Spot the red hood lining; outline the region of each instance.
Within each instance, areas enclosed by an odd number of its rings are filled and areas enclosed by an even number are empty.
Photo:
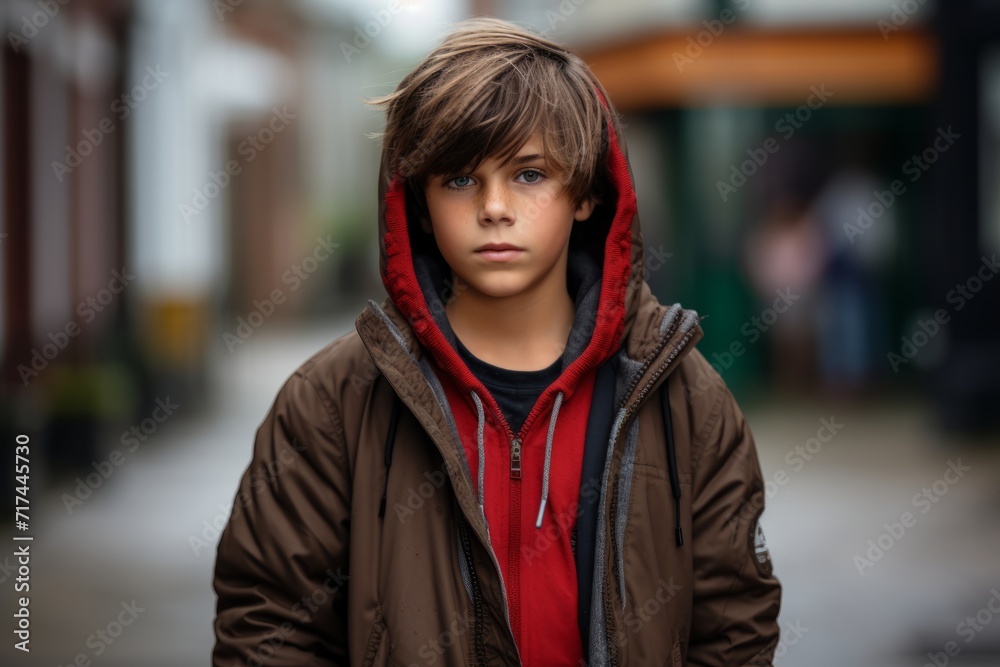
[[[625,297],[632,269],[632,225],[636,210],[636,200],[627,161],[621,150],[613,125],[608,122],[609,145],[607,163],[611,183],[616,192],[615,212],[606,236],[600,294],[593,334],[585,349],[541,395],[522,426],[524,430],[528,429],[535,417],[560,390],[567,400],[584,375],[614,354],[620,344],[625,322]],[[501,411],[489,391],[470,370],[435,321],[415,273],[406,207],[406,181],[395,173],[385,197],[385,223],[384,244],[386,255],[385,270],[382,277],[387,293],[411,325],[418,340],[431,354],[436,362],[460,387],[469,405],[474,406],[468,391],[473,390],[492,406],[493,415],[500,415]]]

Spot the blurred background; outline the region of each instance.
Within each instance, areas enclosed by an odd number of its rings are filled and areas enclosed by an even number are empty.
[[[778,666],[1000,665],[1000,536],[1000,263],[1000,3],[993,0],[469,0],[0,0],[0,160],[0,329],[3,498],[15,503],[14,448],[29,438],[29,528],[4,519],[0,567],[5,632],[0,654],[3,665],[193,665],[209,663],[215,600],[210,585],[216,545],[259,426],[282,381],[307,357],[352,327],[368,300],[385,298],[378,272],[376,177],[380,145],[364,135],[382,129],[383,118],[361,99],[387,93],[457,20],[481,14],[509,19],[559,40],[585,57],[623,115],[644,232],[647,278],[662,302],[679,302],[707,317],[701,349],[736,393],[755,435],[768,491],[763,527],[784,592]],[[30,535],[30,655],[14,650],[17,566],[14,536]]]

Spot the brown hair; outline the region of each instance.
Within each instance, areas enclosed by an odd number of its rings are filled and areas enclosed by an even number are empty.
[[[400,82],[394,93],[367,101],[387,113],[385,132],[371,136],[382,137],[391,171],[407,179],[422,202],[422,185],[430,175],[457,175],[492,156],[504,162],[513,157],[533,132],[540,132],[546,160],[563,171],[565,189],[576,206],[588,196],[599,198],[606,176],[607,124],[614,111],[605,91],[584,61],[557,44],[506,21],[490,18],[464,20]],[[604,108],[597,91],[608,101],[608,110]]]

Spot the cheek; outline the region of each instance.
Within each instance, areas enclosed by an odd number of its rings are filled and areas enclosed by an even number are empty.
[[[447,256],[456,252],[460,252],[468,243],[468,230],[464,224],[461,213],[455,211],[453,206],[444,206],[432,207],[428,206],[431,219],[430,223],[437,244],[442,253]]]
[[[574,216],[573,212],[563,205],[553,204],[538,215],[537,220],[538,235],[558,247],[565,243],[571,233]]]

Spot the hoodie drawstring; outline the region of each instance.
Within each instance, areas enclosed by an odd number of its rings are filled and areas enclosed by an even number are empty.
[[[542,495],[536,521],[536,529],[541,528],[544,511],[548,497],[551,460],[551,455],[556,421],[564,396],[563,392],[559,391],[556,396],[551,415],[547,434],[543,475]],[[477,427],[478,481],[478,503],[485,519],[484,504],[485,455],[484,434],[484,425],[485,417],[482,402],[474,390],[469,392],[476,405],[478,422]]]
[[[546,441],[542,496],[536,521],[536,529],[541,528],[544,509],[547,502],[548,494],[551,453],[556,420],[563,398],[563,392],[558,392],[552,409]]]
[[[477,411],[477,437],[478,477],[477,486],[478,504],[485,521],[484,500],[485,449],[484,442],[484,423],[485,417],[482,403],[475,391],[470,391],[472,397],[476,405]]]

